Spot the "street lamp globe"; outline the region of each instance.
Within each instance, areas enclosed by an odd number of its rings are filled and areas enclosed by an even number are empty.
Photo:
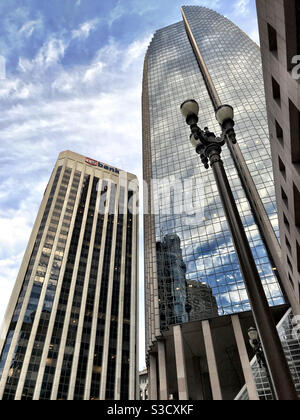
[[[258,332],[256,328],[252,327],[250,327],[248,331],[248,335],[249,337],[252,342],[258,340]]]
[[[198,116],[199,112],[199,106],[197,102],[193,99],[190,99],[183,102],[180,107],[182,115],[186,118],[187,118],[190,116]]]
[[[216,118],[220,125],[223,126],[224,123],[229,120],[233,120],[234,118],[234,111],[232,106],[228,105],[221,105],[216,111]]]
[[[200,143],[201,145],[201,141],[198,137],[197,139],[194,134],[191,134],[190,137],[190,141],[193,146],[194,147],[196,148]]]

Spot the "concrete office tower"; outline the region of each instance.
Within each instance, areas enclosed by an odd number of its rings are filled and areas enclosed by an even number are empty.
[[[183,20],[156,32],[146,53],[143,82],[143,150],[144,178],[153,188],[146,189],[144,207],[149,210],[144,219],[145,247],[146,343],[150,399],[165,399],[169,397],[183,399],[234,399],[246,382],[247,398],[259,399],[249,360],[253,355],[247,341],[247,329],[254,324],[243,279],[212,170],[205,170],[188,140],[190,132],[179,110],[180,105],[185,99],[195,98],[200,104],[199,124],[219,134],[220,128],[215,118],[214,110],[221,102],[234,106],[238,144],[223,148],[222,157],[269,303],[273,311],[275,320],[279,322],[289,307],[287,301],[296,309],[297,301],[291,288],[281,282],[282,271],[277,212],[260,53],[258,46],[228,19],[204,7],[188,6],[182,8]],[[162,244],[171,235],[179,237],[186,283],[194,286],[195,282],[211,291],[213,299],[208,300],[209,294],[203,294],[204,303],[191,313],[193,318],[188,323],[188,314],[181,314],[182,322],[173,315],[179,307],[170,287],[161,299],[161,255],[157,251],[157,243]],[[162,321],[162,313],[171,317]],[[177,307],[167,307],[172,300]],[[186,297],[182,296],[181,311]]]
[[[0,351],[0,398],[4,400],[20,399],[48,400],[135,399],[138,391],[137,356],[137,317],[138,251],[137,247],[138,231],[137,203],[138,191],[137,180],[135,176],[89,158],[67,151],[60,154],[45,192],[41,205],[9,304],[1,334]]]
[[[257,6],[262,58],[270,135],[270,143],[271,147],[278,209],[279,223],[282,254],[282,262],[284,270],[282,278],[287,287],[291,287],[294,291],[298,302],[300,302],[300,185],[300,86],[300,4],[298,0],[257,0]]]

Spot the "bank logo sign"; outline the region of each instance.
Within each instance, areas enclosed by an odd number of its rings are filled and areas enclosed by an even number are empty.
[[[118,174],[121,172],[119,170],[113,167],[108,166],[102,163],[92,159],[86,157],[85,162],[88,164],[92,166],[98,167],[109,171]]]

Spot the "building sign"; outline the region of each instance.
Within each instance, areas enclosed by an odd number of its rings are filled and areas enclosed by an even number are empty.
[[[119,174],[120,171],[117,169],[113,167],[108,166],[102,163],[92,159],[86,157],[85,162],[92,166],[98,167],[109,171],[114,173]]]

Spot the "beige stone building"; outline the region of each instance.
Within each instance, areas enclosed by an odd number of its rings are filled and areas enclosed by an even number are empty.
[[[139,391],[139,383],[137,371],[138,345],[138,215],[138,185],[136,176],[106,164],[66,150],[60,153],[44,195],[5,316],[0,338],[0,398],[4,400],[46,400],[135,399]]]

